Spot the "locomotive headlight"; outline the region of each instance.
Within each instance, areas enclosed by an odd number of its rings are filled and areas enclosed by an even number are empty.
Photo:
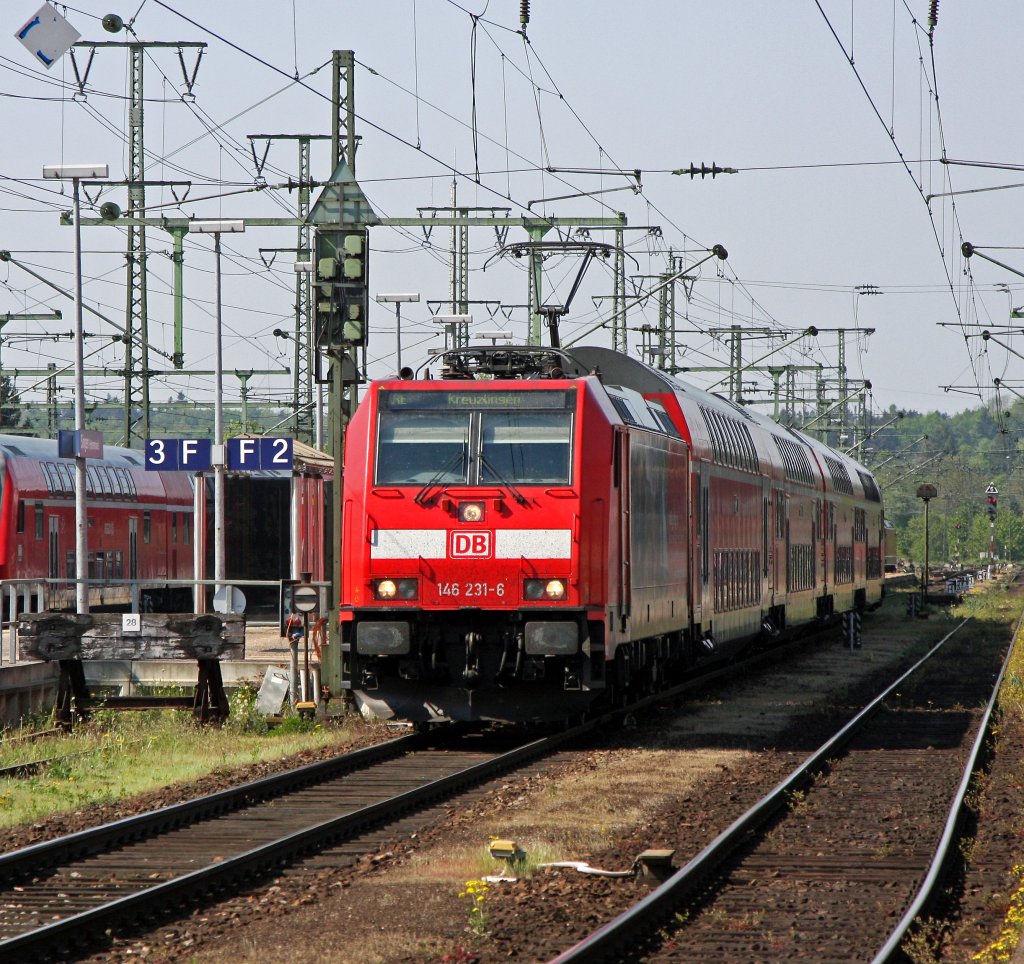
[[[384,579],[376,582],[375,587],[375,595],[380,599],[392,599],[396,597],[398,590],[396,582],[390,579]]]
[[[405,600],[418,599],[418,580],[414,578],[394,579],[377,579],[373,584],[374,595],[377,599],[384,600],[400,599]]]
[[[457,515],[459,521],[473,523],[478,523],[482,521],[484,517],[484,503],[480,502],[463,502],[458,504]]]
[[[554,579],[546,582],[544,589],[544,595],[549,599],[564,599],[566,594],[566,586],[564,581],[559,579]]]
[[[524,597],[528,600],[560,600],[566,597],[566,584],[564,580],[558,579],[526,579],[524,585]]]

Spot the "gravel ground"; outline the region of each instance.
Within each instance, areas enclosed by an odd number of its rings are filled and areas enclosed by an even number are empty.
[[[493,787],[483,800],[452,807],[445,818],[381,849],[375,858],[350,867],[322,868],[318,876],[284,875],[266,890],[223,903],[171,931],[157,932],[100,960],[123,959],[128,953],[156,960],[253,961],[288,953],[300,934],[308,953],[324,961],[544,960],[570,935],[579,936],[635,900],[645,886],[641,881],[588,877],[572,871],[548,870],[514,883],[493,885],[482,900],[483,924],[475,927],[465,883],[496,871],[481,855],[490,836],[512,836],[529,851],[555,859],[577,859],[610,870],[626,870],[643,849],[674,848],[677,867],[819,744],[831,720],[821,718],[824,707],[845,718],[857,699],[851,688],[862,687],[866,696],[878,691],[875,676],[888,674],[891,664],[907,660],[907,632],[933,639],[941,632],[938,623],[896,621],[888,632],[868,632],[863,650],[850,653],[833,637],[790,663],[724,686],[644,719],[644,725],[609,735],[603,745],[578,756],[555,772]]]
[[[584,860],[598,868],[625,870],[643,849],[673,848],[678,867],[822,741],[836,717],[848,718],[862,699],[874,694],[893,665],[910,661],[907,636],[934,641],[953,625],[940,620],[905,621],[895,600],[880,613],[866,619],[864,649],[850,653],[833,637],[788,663],[644,717],[641,725],[606,735],[604,743],[544,771],[493,785],[480,797],[458,801],[421,826],[353,863],[321,861],[308,873],[285,874],[266,885],[138,939],[119,943],[91,960],[238,962],[305,956],[324,962],[442,962],[539,961],[637,899],[646,890],[643,881],[588,877],[569,870],[544,870],[515,882],[491,885],[480,904],[483,920],[472,914],[466,884],[498,869],[483,855],[488,838],[512,836],[535,858]],[[963,921],[942,959],[965,961],[997,936],[1015,883],[1013,859],[1024,861],[1024,726],[1008,719],[1000,730],[990,777],[978,796],[979,831],[964,886]],[[216,776],[194,784],[3,835],[4,849],[38,839],[258,776],[294,762],[279,763]],[[368,729],[365,742],[380,740],[381,729]]]

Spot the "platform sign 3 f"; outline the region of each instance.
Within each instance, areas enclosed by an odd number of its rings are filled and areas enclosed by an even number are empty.
[[[145,444],[145,469],[149,471],[186,471],[199,472],[208,471],[212,466],[212,445],[209,439],[149,438]]]
[[[269,438],[255,438],[243,437],[227,439],[227,468],[233,471],[252,471],[256,470],[271,471],[290,471],[294,466],[293,439],[281,437]]]

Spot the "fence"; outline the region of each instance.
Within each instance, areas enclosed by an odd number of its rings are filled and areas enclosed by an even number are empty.
[[[113,605],[137,613],[149,611],[147,590],[191,590],[196,613],[208,611],[208,590],[225,589],[224,601],[235,598],[233,589],[249,587],[276,588],[278,604],[276,613],[277,621],[282,624],[285,614],[281,612],[281,600],[287,606],[290,599],[283,590],[295,581],[289,580],[234,580],[230,582],[214,580],[168,580],[104,581],[90,580],[90,606]],[[0,580],[0,619],[0,664],[18,662],[17,618],[20,613],[38,613],[53,609],[74,609],[74,580],[48,579]],[[326,602],[325,594],[327,583],[313,583],[321,592],[321,610]]]

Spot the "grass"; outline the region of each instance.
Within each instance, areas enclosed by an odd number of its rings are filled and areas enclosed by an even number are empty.
[[[35,822],[56,814],[73,811],[253,763],[275,759],[302,751],[330,746],[342,747],[351,739],[351,727],[325,727],[311,721],[287,718],[287,725],[268,731],[265,721],[239,706],[226,727],[199,726],[186,713],[166,711],[120,712],[100,711],[69,735],[46,738],[32,742],[0,739],[0,768],[43,759],[57,759],[34,776],[0,779],[0,828]]]
[[[1011,871],[1017,883],[1010,896],[1002,927],[996,940],[976,953],[972,960],[988,962],[1009,960],[1024,933],[1024,865],[1015,865]],[[999,695],[1000,726],[1021,725],[1024,715],[1024,635],[1018,633]],[[1013,616],[1007,601],[998,593],[991,593],[984,610],[988,618],[1009,620]]]

